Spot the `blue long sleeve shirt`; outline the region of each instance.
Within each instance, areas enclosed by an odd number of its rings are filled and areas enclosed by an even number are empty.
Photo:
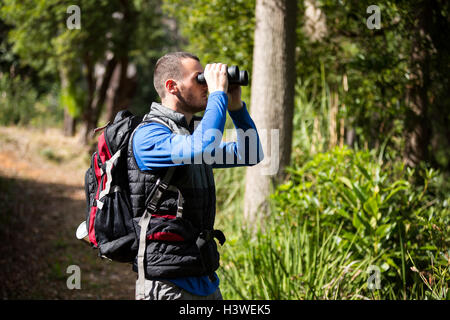
[[[228,111],[236,130],[236,141],[230,142],[222,142],[228,102],[228,97],[224,91],[216,91],[209,95],[206,109],[203,117],[191,135],[183,135],[174,133],[164,125],[152,122],[139,128],[135,133],[133,141],[133,150],[137,164],[141,170],[152,170],[164,167],[181,165],[193,163],[209,163],[214,168],[226,168],[253,165],[263,160],[263,153],[258,133],[244,103],[243,107],[236,111]],[[208,276],[194,277],[185,277],[168,280],[191,293],[202,296],[208,295],[214,292],[219,285],[219,279],[216,274],[212,282]]]

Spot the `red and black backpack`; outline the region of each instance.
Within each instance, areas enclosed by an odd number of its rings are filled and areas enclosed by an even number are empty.
[[[125,110],[119,112],[112,123],[98,130],[104,130],[98,138],[97,149],[92,155],[91,164],[85,175],[85,187],[87,206],[86,219],[85,224],[89,242],[93,247],[98,249],[101,257],[121,262],[132,262],[137,253],[136,231],[132,221],[133,217],[128,192],[127,161],[127,149],[131,134],[142,120],[142,116],[136,116]]]

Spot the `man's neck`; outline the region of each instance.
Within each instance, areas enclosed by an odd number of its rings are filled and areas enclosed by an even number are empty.
[[[163,102],[162,100],[162,105],[175,111],[181,113],[185,116],[187,124],[189,125],[193,116],[193,114],[189,112],[184,111],[183,109],[176,105],[178,104],[175,103],[170,101],[164,100]]]

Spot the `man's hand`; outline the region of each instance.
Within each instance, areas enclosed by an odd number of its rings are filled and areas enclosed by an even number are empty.
[[[236,111],[242,108],[243,104],[241,100],[241,86],[240,86],[236,84],[231,84],[227,93],[228,97],[228,110],[232,111]]]
[[[215,91],[223,91],[226,93],[228,90],[228,88],[227,65],[220,63],[216,63],[212,64],[207,64],[204,71],[204,75],[208,88],[210,94]]]

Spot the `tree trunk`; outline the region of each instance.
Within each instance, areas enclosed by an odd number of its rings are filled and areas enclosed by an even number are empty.
[[[428,149],[431,137],[431,127],[429,124],[428,110],[429,104],[428,95],[428,91],[430,80],[430,63],[429,48],[431,47],[429,43],[429,31],[432,13],[430,8],[427,2],[422,2],[417,11],[417,21],[414,30],[410,60],[411,82],[407,89],[407,104],[409,108],[406,119],[406,127],[405,160],[408,165],[414,167],[422,161],[429,161],[429,154]]]
[[[105,102],[107,91],[109,87],[113,72],[117,64],[117,59],[113,56],[106,61],[106,65],[96,64],[95,68],[87,61],[85,61],[87,68],[87,73],[88,91],[89,91],[86,105],[83,112],[84,130],[81,135],[82,143],[86,145],[94,135],[93,131],[97,126],[100,113]]]
[[[64,136],[70,137],[74,136],[75,132],[75,128],[76,122],[75,118],[71,116],[67,109],[68,108],[64,108],[64,117],[63,132]]]
[[[128,108],[135,91],[137,82],[136,81],[136,67],[128,62],[128,57],[123,57],[118,65],[117,65],[112,77],[110,87],[107,92],[106,109],[107,107],[107,118],[109,122],[113,122],[115,115],[121,110]]]
[[[265,157],[262,163],[247,169],[244,203],[244,216],[249,225],[255,225],[255,222],[260,222],[269,214],[268,199],[274,185],[280,182],[284,177],[284,169],[290,162],[292,138],[292,123],[294,106],[296,21],[297,6],[296,1],[284,0],[257,0],[255,13],[256,21],[254,41],[252,85],[251,90],[251,114],[260,135]]]
[[[128,108],[135,91],[137,83],[136,80],[136,68],[134,64],[130,63],[129,58],[129,53],[130,41],[137,27],[136,18],[138,14],[131,2],[125,0],[121,0],[123,16],[122,25],[123,23],[123,31],[121,35],[121,47],[117,54],[118,64],[112,78],[110,87],[107,93],[107,117],[108,121],[113,122],[115,115],[121,110]]]

